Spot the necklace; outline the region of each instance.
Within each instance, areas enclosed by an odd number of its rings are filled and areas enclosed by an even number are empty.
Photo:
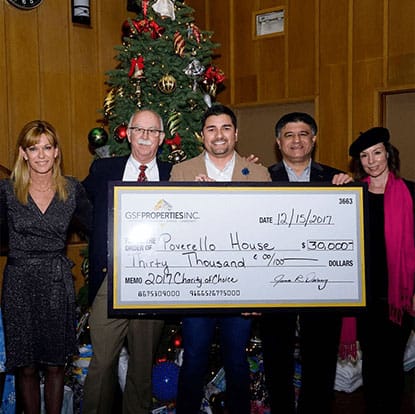
[[[35,188],[32,184],[30,189],[37,192],[42,192],[42,193],[50,191],[52,188],[52,186],[50,185],[43,189],[39,188]]]

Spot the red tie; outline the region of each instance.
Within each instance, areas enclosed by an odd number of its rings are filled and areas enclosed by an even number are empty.
[[[138,182],[145,182],[147,181],[147,177],[145,173],[146,168],[147,170],[147,165],[140,165],[139,168],[140,172],[138,178]]]

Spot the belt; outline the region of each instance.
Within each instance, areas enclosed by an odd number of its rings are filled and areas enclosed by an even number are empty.
[[[9,265],[21,267],[36,266],[48,266],[50,269],[53,276],[52,282],[63,282],[69,303],[75,303],[75,296],[73,284],[73,277],[71,271],[72,266],[75,264],[62,253],[58,253],[54,255],[39,256],[22,258],[8,257],[7,264]],[[59,307],[58,296],[58,285],[56,288],[52,288],[49,299],[53,308]]]

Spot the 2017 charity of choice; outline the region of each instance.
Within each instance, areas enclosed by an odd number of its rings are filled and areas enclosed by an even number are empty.
[[[299,301],[333,300],[333,295],[337,297],[337,292],[324,294],[330,287],[337,289],[342,285],[354,284],[350,277],[339,274],[339,269],[356,272],[356,237],[333,237],[333,232],[324,230],[335,227],[336,216],[319,212],[312,208],[299,209],[294,207],[286,210],[281,210],[271,216],[257,216],[258,226],[271,224],[274,228],[271,238],[268,232],[227,229],[222,232],[206,232],[196,236],[194,230],[183,238],[183,232],[177,233],[168,229],[139,242],[128,240],[123,244],[124,258],[119,282],[127,292],[127,297],[142,301],[165,300],[167,304],[177,301],[184,304],[217,302],[228,303],[235,301],[246,304],[252,302]],[[301,228],[300,239],[287,240],[286,233],[296,228]],[[311,227],[320,229],[321,238],[315,237],[315,232],[310,236],[306,230]],[[276,229],[284,229],[283,233],[276,237]]]

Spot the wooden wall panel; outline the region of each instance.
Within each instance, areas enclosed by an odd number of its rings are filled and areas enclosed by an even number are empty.
[[[233,69],[231,73],[233,84],[232,98],[234,102],[243,103],[258,101],[258,67],[257,69],[259,51],[257,43],[252,39],[252,15],[255,3],[249,2],[236,2],[233,11],[234,15],[233,20],[234,24],[232,38],[232,42]]]
[[[0,104],[0,130],[8,134],[8,124],[7,120],[8,116],[8,95],[6,63],[6,50],[8,46],[5,34],[5,7],[7,7],[5,2],[0,2],[0,57],[2,57],[0,60],[0,97],[1,95]],[[0,139],[1,144],[0,159],[0,165],[6,166],[10,168],[12,162],[11,155],[14,150],[10,147],[10,143],[8,139]]]
[[[253,1],[256,7],[256,10],[259,10],[272,8],[277,6],[281,6],[286,4],[286,0],[277,1],[273,0],[257,0],[256,3]]]
[[[319,31],[319,97],[317,110],[319,130],[316,156],[321,162],[344,169],[347,167],[347,128],[339,128],[339,125],[347,125],[348,113],[348,36],[349,12],[347,0],[339,0],[334,8],[331,0],[321,0],[319,7],[319,20],[320,24]]]
[[[255,40],[257,53],[255,54],[257,59],[256,63],[257,67],[257,73],[262,72],[262,76],[257,76],[258,93],[257,100],[263,103],[270,102],[274,102],[285,97],[286,95],[286,67],[284,63],[285,59],[284,58],[286,47],[285,35],[263,39]]]
[[[389,64],[387,76],[389,85],[399,85],[413,82],[415,75],[415,0],[390,0],[388,3],[389,7],[388,12],[389,17],[388,28],[388,56]]]
[[[384,40],[385,21],[383,1],[375,0],[367,0],[363,1],[353,1],[353,21],[351,22],[353,30],[353,61],[365,61],[375,59],[379,59],[383,57],[383,52],[385,47]]]
[[[21,128],[26,122],[39,117],[39,110],[41,101],[39,67],[39,48],[38,39],[39,13],[37,9],[25,12],[19,11],[7,4],[4,9],[5,19],[5,34],[6,46],[4,59],[6,63],[6,98],[8,106],[7,121],[7,137],[13,150],[9,158],[10,164],[7,166],[10,168],[15,156],[14,150],[17,135]]]
[[[355,1],[353,4],[353,27],[352,50],[353,61],[352,64],[352,82],[350,86],[352,93],[352,102],[358,103],[352,105],[352,112],[349,116],[351,120],[352,126],[349,139],[349,144],[361,132],[373,126],[373,115],[374,89],[383,87],[384,52],[386,46],[384,34],[387,28],[384,12],[384,3],[377,0],[367,0],[364,2]]]
[[[187,0],[186,3],[194,9],[194,13],[195,23],[201,30],[208,30],[209,18],[210,14],[209,7],[214,6],[204,0]],[[224,3],[228,3],[228,2],[219,1],[216,5],[220,6]],[[225,10],[227,10],[229,15],[229,7],[225,4]]]
[[[320,14],[319,19],[320,24],[319,29],[319,55],[320,65],[327,64],[333,64],[346,63],[348,55],[347,53],[348,41],[348,24],[351,23],[348,19],[348,10],[349,0],[338,0],[334,3],[330,0],[320,0],[319,5],[319,10]]]
[[[38,9],[40,22],[48,21],[48,24],[41,24],[38,29],[39,61],[40,93],[40,106],[38,109],[39,117],[48,121],[56,127],[61,139],[61,147],[63,155],[64,167],[65,171],[70,171],[73,175],[74,156],[70,138],[71,124],[72,120],[70,112],[70,104],[71,100],[70,87],[70,58],[68,25],[69,15],[69,4],[66,9],[62,9],[61,5],[57,2],[45,2],[43,7]]]
[[[214,32],[212,39],[215,43],[219,43],[220,45],[214,52],[214,56],[213,63],[219,67],[224,71],[226,78],[223,85],[224,89],[217,95],[217,100],[223,103],[231,103],[231,86],[233,81],[232,70],[232,55],[230,47],[231,41],[231,27],[230,2],[221,0],[211,0],[205,7],[206,15],[206,19],[201,18],[200,13],[196,10],[195,15],[196,21],[201,29]],[[199,6],[196,3],[193,7],[198,11],[200,6]],[[221,15],[220,19],[216,18]],[[193,0],[189,3],[195,2]],[[204,0],[202,3],[206,3]]]
[[[352,98],[353,103],[351,111],[353,111],[348,115],[352,122],[352,126],[349,143],[357,137],[359,133],[364,131],[373,126],[374,106],[373,108],[374,98],[374,90],[380,87],[382,84],[383,79],[382,74],[382,67],[383,63],[381,59],[376,60],[373,60],[357,62],[353,63],[353,67]]]
[[[8,125],[7,119],[8,115],[7,88],[7,82],[6,69],[7,63],[5,58],[7,43],[5,37],[5,22],[4,9],[6,6],[6,2],[0,2],[0,56],[4,58],[0,60],[0,115],[0,130],[3,131],[3,138],[0,138],[1,143],[0,160],[0,165],[7,166],[9,169],[12,162],[11,155],[15,149],[10,147],[10,141],[7,137]]]
[[[103,97],[100,95],[101,89],[96,81],[102,79],[101,76],[97,76],[99,72],[98,68],[97,39],[95,31],[90,29],[79,26],[73,26],[70,31],[70,47],[71,51],[70,72],[70,86],[72,98],[68,109],[71,114],[72,123],[71,140],[79,143],[79,147],[72,146],[71,157],[77,156],[77,162],[73,166],[74,175],[79,177],[85,175],[90,162],[90,156],[88,153],[88,145],[87,136],[88,132],[91,128],[96,126],[97,110],[102,104]]]
[[[320,73],[324,81],[322,81],[322,89],[325,88],[324,93],[320,94],[318,102],[318,114],[317,118],[319,129],[316,157],[321,162],[342,169],[347,169],[347,153],[348,149],[347,130],[345,127],[345,122],[348,118],[347,96],[348,92],[347,75],[347,65],[327,65],[320,68]]]
[[[287,52],[286,56],[287,70],[287,91],[286,95],[289,97],[314,96],[316,91],[316,66],[315,62],[317,29],[316,24],[316,5],[314,1],[290,0],[287,12]],[[285,56],[280,56],[281,60]]]

